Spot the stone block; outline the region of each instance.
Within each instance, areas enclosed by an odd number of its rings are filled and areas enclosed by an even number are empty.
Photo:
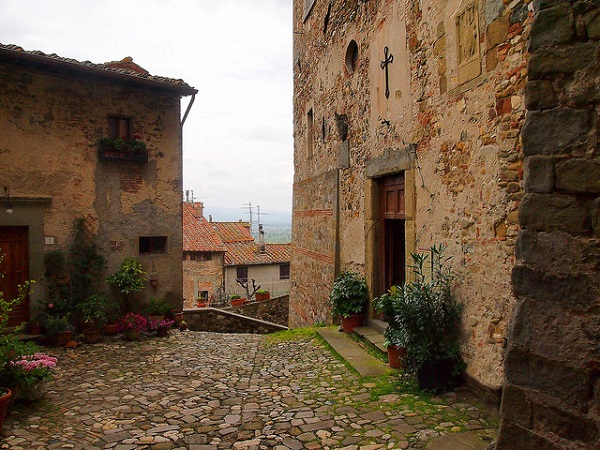
[[[531,80],[526,84],[525,91],[525,100],[527,108],[531,110],[534,109],[548,109],[558,106],[558,100],[551,82],[547,80]]]
[[[525,298],[535,298],[539,303],[558,304],[562,307],[569,308],[574,311],[583,312],[588,310],[595,300],[594,288],[592,287],[594,283],[593,275],[583,274],[577,274],[555,275],[531,268],[524,265],[516,265],[513,269],[512,275],[513,289],[515,296]]]
[[[526,156],[546,154],[560,154],[572,147],[581,144],[586,138],[590,128],[589,111],[565,108],[557,108],[552,110],[538,111],[529,111],[526,121],[522,131],[523,150]]]
[[[511,422],[518,423],[527,428],[531,428],[533,425],[533,408],[525,390],[523,388],[507,383],[503,390],[501,406],[501,415],[507,420]]]
[[[600,193],[600,160],[593,160],[579,158],[560,161],[556,166],[556,189],[569,193],[589,193],[596,194]]]
[[[584,443],[593,445],[600,438],[599,431],[599,423],[589,419],[583,414],[577,414],[571,411],[541,404],[534,404],[532,413],[533,419],[533,428],[543,430],[546,432],[570,441],[578,441]]]
[[[562,44],[570,42],[575,36],[573,13],[572,7],[567,2],[554,7],[542,10],[537,14],[534,27],[532,26],[529,43],[529,51],[534,51],[541,47]]]
[[[589,205],[584,201],[571,196],[559,195],[527,194],[523,199],[519,209],[519,222],[522,227],[531,230],[557,230],[572,234],[581,234],[591,231],[591,219],[588,214],[588,209]]]
[[[571,410],[580,414],[585,412],[590,393],[589,371],[570,366],[563,363],[528,352],[512,346],[506,357],[506,382],[511,385],[516,385],[534,391],[543,392],[545,396],[559,400]],[[539,397],[536,392],[531,392],[531,398]],[[554,399],[553,403],[557,403]]]
[[[588,38],[597,40],[600,39],[600,11],[596,8],[590,12],[584,17],[584,21]]]
[[[546,47],[537,51],[531,55],[528,68],[528,75],[530,80],[543,78],[549,75],[556,74],[572,74],[577,71],[584,69],[597,63],[598,55],[597,45],[593,42],[578,42],[571,45],[556,48],[550,47]]]
[[[505,42],[507,38],[510,25],[509,19],[509,15],[504,15],[498,19],[491,22],[487,28],[486,35],[486,41],[488,48],[491,48]]]
[[[600,199],[595,199],[592,203],[590,212],[592,223],[593,232],[595,236],[600,236]]]
[[[505,420],[502,421],[499,432],[499,436],[494,450],[530,450],[534,449],[539,450],[558,450],[550,441],[545,439],[531,430],[525,428],[520,424]]]
[[[552,193],[554,189],[555,178],[554,159],[552,156],[527,156],[524,161],[524,187],[527,192],[538,193]]]

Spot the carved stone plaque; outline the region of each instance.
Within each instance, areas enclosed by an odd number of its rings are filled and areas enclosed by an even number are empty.
[[[467,7],[458,15],[457,20],[458,52],[458,82],[461,84],[478,76],[481,74],[481,65],[480,56],[479,37],[478,14],[477,5],[474,3]]]

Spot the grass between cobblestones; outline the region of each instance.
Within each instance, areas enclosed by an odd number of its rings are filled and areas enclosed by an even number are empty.
[[[351,384],[368,392],[371,409],[383,412],[388,418],[396,416],[405,418],[410,423],[415,423],[417,428],[421,425],[426,425],[428,429],[443,433],[454,433],[476,428],[474,416],[474,408],[481,412],[487,408],[470,400],[467,404],[453,394],[437,396],[419,389],[414,375],[401,372],[362,378],[349,363],[318,335],[316,326],[288,330],[268,335],[268,342],[277,343],[298,340],[313,340],[331,352],[335,359],[343,363],[355,379]],[[360,410],[364,407],[366,399],[360,395],[332,400],[332,409],[336,414],[349,408]],[[376,347],[367,345],[357,337],[352,337],[372,355],[386,363],[387,359]],[[497,420],[481,417],[477,421],[482,428],[493,429],[498,427]],[[416,444],[421,437],[416,432],[408,435],[410,445]],[[351,388],[346,380],[336,380],[344,382],[346,388]],[[390,434],[394,434],[394,429],[390,426],[388,430]],[[328,380],[332,385],[335,380]],[[357,429],[358,434],[365,434]]]

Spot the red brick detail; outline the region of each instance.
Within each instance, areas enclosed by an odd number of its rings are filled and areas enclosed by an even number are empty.
[[[512,110],[511,99],[508,97],[504,98],[501,98],[497,100],[496,107],[496,111],[499,117],[501,115],[510,113]]]
[[[128,164],[120,169],[120,189],[125,192],[132,193],[137,193],[140,189],[143,183],[142,168],[139,166],[131,164]]]
[[[298,210],[294,211],[294,215],[298,217],[320,217],[333,216],[333,210],[331,209],[315,209],[313,210]]]
[[[298,253],[313,259],[330,264],[332,264],[334,260],[333,255],[329,255],[297,247],[296,246],[295,251]]]

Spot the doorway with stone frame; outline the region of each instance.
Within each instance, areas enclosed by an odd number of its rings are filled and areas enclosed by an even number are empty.
[[[28,280],[29,276],[29,263],[28,254],[29,250],[28,239],[28,227],[20,226],[0,226],[0,254],[3,258],[0,262],[0,289],[3,293],[5,301],[18,297],[18,286]],[[30,317],[29,299],[27,298],[22,302],[15,306],[9,315],[8,326],[11,327],[16,326],[28,321]]]
[[[403,172],[401,173],[385,177],[380,180],[381,210],[381,253],[380,284],[385,292],[392,286],[403,284],[405,280],[406,244],[405,222],[406,218],[405,209],[405,177]]]

